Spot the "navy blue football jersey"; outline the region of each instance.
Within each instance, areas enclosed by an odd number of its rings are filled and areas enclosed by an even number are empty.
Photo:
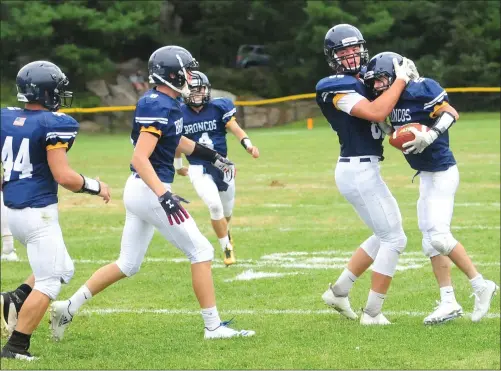
[[[383,157],[383,143],[384,134],[376,124],[350,115],[336,108],[334,104],[334,99],[344,94],[357,93],[365,97],[369,97],[369,94],[362,80],[356,77],[348,75],[333,75],[322,79],[317,83],[316,90],[316,100],[322,112],[334,131],[338,134],[342,157],[371,155]]]
[[[149,132],[159,137],[159,141],[149,159],[156,173],[161,181],[165,183],[172,183],[174,178],[174,170],[173,161],[176,149],[182,136],[183,120],[181,109],[181,104],[178,100],[160,92],[153,88],[148,91],[139,99],[135,110],[131,135],[132,145],[136,145],[140,132]],[[134,166],[130,165],[131,171],[135,173]]]
[[[227,123],[233,118],[236,112],[236,108],[231,100],[226,98],[215,98],[203,106],[199,113],[184,104],[182,108],[184,122],[183,129],[183,135],[188,138],[194,141],[204,145],[216,151],[225,157],[227,156],[226,127]],[[192,156],[186,156],[189,163],[193,165],[211,165],[210,162],[201,160]]]
[[[70,149],[78,132],[79,126],[78,122],[70,116],[62,113],[39,110],[29,110],[13,107],[1,109],[1,142],[2,154],[4,202],[7,207],[14,209],[22,209],[27,207],[36,208],[44,207],[58,202],[57,194],[58,186],[50,170],[47,159],[47,151],[56,148],[63,148]]]
[[[432,128],[435,118],[434,113],[443,105],[448,103],[448,97],[446,92],[435,80],[427,78],[421,78],[417,80],[409,82],[406,88],[392,112],[389,118],[394,128],[410,123],[419,123]],[[412,168],[419,171],[427,171],[432,172],[443,171],[456,164],[454,157],[449,147],[449,134],[448,131],[441,135],[429,146],[421,154],[409,154],[404,156]]]

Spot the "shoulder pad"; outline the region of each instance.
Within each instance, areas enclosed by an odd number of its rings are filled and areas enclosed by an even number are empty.
[[[50,127],[62,127],[70,129],[70,128],[77,129],[79,128],[79,123],[71,116],[61,112],[48,112],[47,117],[49,124]]]
[[[361,94],[365,94],[365,87],[362,81],[355,77],[350,75],[332,75],[322,79],[317,83],[316,88],[316,92],[321,92],[328,91],[332,93],[353,93],[357,92]]]
[[[406,88],[403,97],[404,99],[415,100],[421,101],[427,104],[435,104],[443,100],[447,95],[446,91],[441,87],[439,83],[432,79],[426,78],[419,78],[419,79],[411,81]]]
[[[222,114],[222,119],[225,123],[231,119],[235,114],[236,113],[236,109],[233,102],[232,103],[231,99],[225,98],[215,98],[210,101],[210,105],[211,104],[220,110]]]

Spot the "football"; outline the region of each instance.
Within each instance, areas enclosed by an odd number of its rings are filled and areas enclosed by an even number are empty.
[[[394,147],[402,151],[405,149],[401,146],[406,142],[411,141],[416,137],[409,129],[409,128],[413,127],[420,131],[426,132],[430,130],[430,128],[424,125],[417,123],[412,123],[410,124],[404,125],[400,127],[389,136],[389,143]]]

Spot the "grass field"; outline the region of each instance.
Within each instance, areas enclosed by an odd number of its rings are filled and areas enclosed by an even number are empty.
[[[333,172],[339,149],[337,137],[322,119],[315,119],[315,129],[308,131],[304,121],[279,128],[249,131],[252,140],[260,149],[262,157],[253,161],[234,138],[229,138],[229,155],[238,165],[237,198],[232,227],[239,265],[224,269],[217,239],[210,226],[208,211],[197,197],[187,178],[176,177],[174,191],[192,201],[188,208],[200,228],[214,245],[217,257],[213,270],[220,312],[225,320],[235,317],[234,327],[256,330],[254,339],[203,341],[203,324],[191,286],[189,266],[182,254],[156,234],[140,272],[135,276],[118,284],[92,299],[74,319],[61,344],[50,341],[47,316],[32,338],[32,353],[42,358],[31,364],[2,360],[2,369],[394,369],[500,369],[500,313],[499,296],[494,299],[489,317],[475,324],[466,316],[454,322],[427,328],[422,323],[424,317],[432,311],[439,294],[428,260],[423,258],[416,214],[419,181],[410,182],[414,174],[398,151],[387,145],[381,172],[400,206],[409,243],[383,308],[393,325],[382,328],[366,328],[340,317],[322,303],[321,294],[337,277],[351,253],[370,233],[336,189]],[[128,164],[132,150],[127,134],[111,136],[81,134],[69,155],[72,167],[89,176],[99,176],[111,185],[114,199],[109,205],[104,205],[95,197],[61,191],[60,219],[67,246],[77,266],[72,282],[62,289],[60,298],[68,298],[100,266],[117,258],[124,219],[122,190],[129,173]],[[455,235],[465,246],[483,274],[499,283],[500,269],[500,130],[499,113],[464,114],[452,130],[451,140],[461,176],[452,228]],[[19,263],[2,263],[1,281],[3,290],[15,288],[30,272],[24,247],[16,245],[23,261]],[[470,283],[457,268],[452,269],[457,298],[466,312],[471,313],[473,306]],[[352,306],[358,309],[364,307],[370,284],[367,273],[356,283],[351,295]]]

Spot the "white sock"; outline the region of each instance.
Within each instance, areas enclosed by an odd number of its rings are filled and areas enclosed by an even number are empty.
[[[475,293],[476,292],[477,293],[483,291],[483,290],[486,286],[486,282],[482,275],[479,273],[477,276],[470,280],[470,282]]]
[[[14,246],[14,240],[12,235],[4,235],[6,236],[2,236],[2,253],[5,254],[9,254],[14,251],[15,251]]]
[[[334,285],[332,287],[333,292],[337,296],[344,297],[348,296],[348,294],[357,278],[351,271],[345,268]]]
[[[456,300],[453,287],[451,286],[444,286],[446,287],[441,287],[440,290],[441,302],[456,302]]]
[[[372,317],[376,317],[381,311],[386,295],[378,293],[372,290],[370,290],[366,306],[364,310],[364,312],[368,314]]]
[[[225,237],[219,239],[219,242],[223,251],[224,251],[224,250],[229,243],[229,238],[227,234]]]
[[[71,315],[74,315],[83,304],[87,301],[91,299],[92,295],[92,294],[86,285],[82,285],[75,293],[69,300],[70,300],[70,304],[68,308],[68,312],[69,311]]]
[[[221,325],[221,320],[219,316],[218,311],[216,306],[214,306],[214,307],[201,309],[201,313],[205,324],[206,329],[213,330]]]

